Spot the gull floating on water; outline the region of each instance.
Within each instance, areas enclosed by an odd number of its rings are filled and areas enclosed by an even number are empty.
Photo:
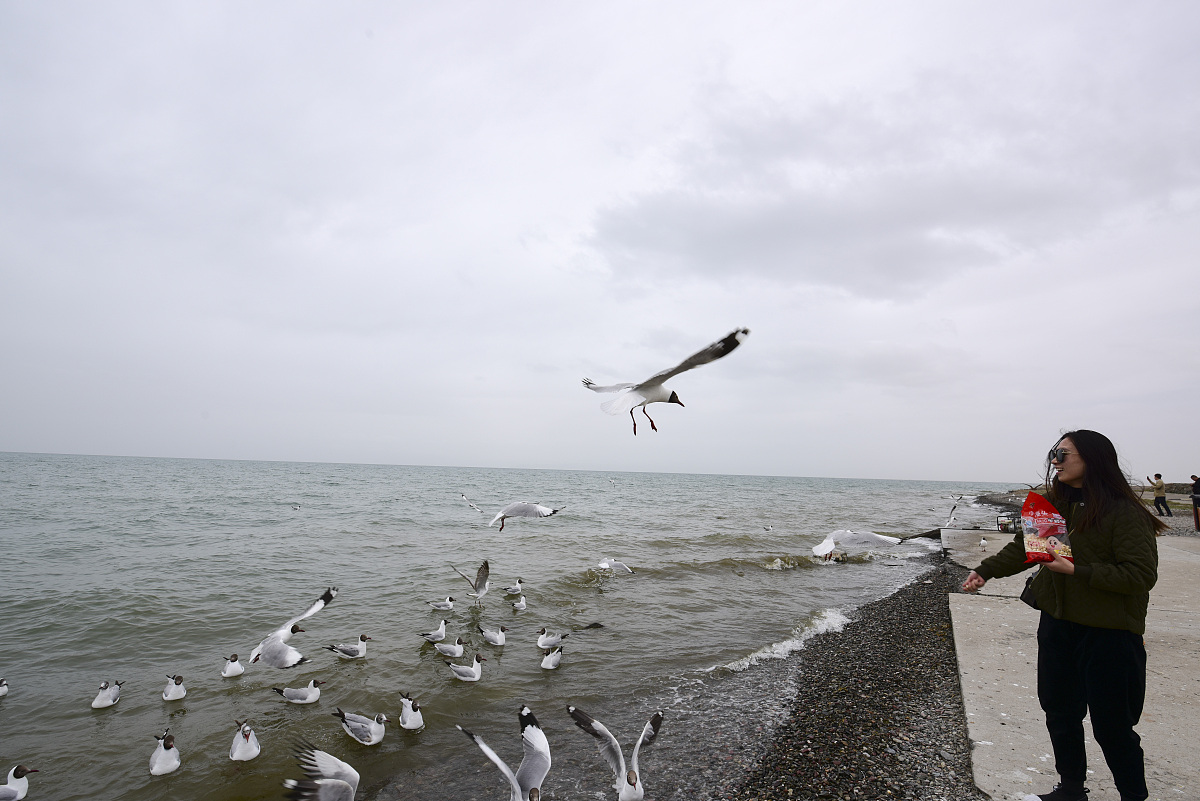
[[[0,787],[0,801],[18,801],[26,796],[28,789],[28,780],[26,776],[31,773],[40,771],[21,765],[17,765],[8,773],[6,784]]]
[[[162,694],[163,701],[170,701],[179,700],[185,697],[187,692],[183,684],[183,677],[180,675],[167,675],[168,681]]]
[[[523,579],[518,578],[515,583],[516,584],[504,588],[505,593],[508,595],[521,595],[523,592]]]
[[[465,641],[459,636],[454,643],[448,644],[444,642],[437,643],[433,646],[442,655],[453,658],[460,658],[463,654]]]
[[[500,524],[500,531],[503,531],[506,519],[520,517],[542,518],[552,516],[566,507],[554,509],[536,503],[516,502],[508,505],[499,511],[487,526],[492,527],[498,520]]]
[[[9,692],[9,686],[6,680],[0,677],[0,697],[6,696]]]
[[[298,704],[309,704],[314,703],[320,698],[321,692],[319,685],[327,682],[312,679],[306,688],[272,688],[272,690],[280,694],[283,698],[291,703]]]
[[[629,573],[633,573],[634,571],[624,563],[609,557],[603,557],[600,561],[598,566],[603,569],[623,570]]]
[[[501,626],[495,630],[488,630],[479,625],[478,630],[481,634],[486,642],[495,646],[504,646],[506,639],[507,627]]]
[[[347,763],[303,741],[297,749],[297,758],[307,778],[296,780],[290,779],[283,782],[284,787],[290,790],[288,797],[297,801],[353,801],[360,779],[358,772]]]
[[[676,392],[664,387],[665,382],[674,376],[724,357],[737,348],[749,333],[749,328],[741,328],[733,331],[725,337],[693,354],[676,366],[660,372],[640,383],[625,383],[603,386],[599,386],[587,378],[582,379],[584,386],[592,391],[604,394],[619,393],[616,397],[600,405],[601,409],[612,416],[628,412],[633,422],[633,432],[636,436],[636,419],[633,411],[640,406],[655,432],[657,427],[646,411],[647,405],[654,402],[674,403],[684,407]]]
[[[437,601],[425,602],[435,610],[442,611],[452,611],[455,600],[452,596],[447,596],[446,599]]]
[[[237,729],[230,751],[230,759],[234,761],[248,761],[253,759],[261,753],[261,747],[255,734],[248,722],[235,721]]]
[[[158,744],[150,758],[149,765],[151,775],[162,775],[172,772],[180,767],[181,759],[178,749],[174,746],[174,736],[169,734],[169,728],[164,730],[163,735],[155,735]]]
[[[112,684],[104,680],[99,686],[99,691],[94,699],[91,703],[92,708],[97,709],[110,707],[114,705],[119,701],[121,693],[121,687],[124,682],[118,681]]]
[[[644,795],[644,790],[638,760],[640,749],[644,746],[649,746],[656,738],[663,719],[662,711],[656,712],[645,725],[638,740],[633,749],[628,771],[619,742],[604,725],[583,711],[573,706],[567,706],[568,712],[579,728],[596,738],[600,753],[614,774],[614,787],[618,792],[618,801],[641,801]]]
[[[338,707],[336,712],[331,714],[340,719],[343,728],[349,736],[364,745],[375,745],[382,741],[385,732],[384,725],[388,720],[385,715],[381,713],[372,718],[352,713],[345,713]]]
[[[513,602],[512,606],[515,611],[521,611],[527,609],[526,597],[522,594],[519,599],[515,602]]]
[[[477,653],[474,658],[472,665],[468,666],[458,665],[450,662],[446,662],[447,666],[451,669],[457,679],[467,682],[476,682],[481,678],[482,668],[481,661],[488,661]]]
[[[545,627],[538,629],[538,635],[537,646],[542,649],[548,649],[560,644],[562,640],[569,636],[569,633],[565,634],[549,633]]]
[[[538,801],[540,797],[540,788],[551,766],[551,757],[548,742],[536,718],[527,706],[523,706],[519,713],[523,754],[523,758],[515,774],[508,766],[481,738],[461,726],[455,726],[472,740],[480,749],[501,771],[510,784],[510,801]]]
[[[444,640],[446,635],[446,629],[447,619],[441,620],[438,628],[431,632],[423,633],[420,636],[432,643],[438,643]]]
[[[561,661],[563,649],[561,645],[549,650],[545,650],[541,664],[541,668],[547,670],[553,670],[558,668]]]
[[[424,726],[423,715],[419,703],[407,693],[401,693],[402,710],[400,720],[400,724],[403,729],[414,731],[421,730]]]
[[[877,534],[872,532],[855,532],[848,530],[836,530],[828,535],[823,541],[812,549],[813,555],[824,557],[827,562],[833,557],[833,552],[836,546],[863,548],[897,545],[902,542],[900,538]]]
[[[287,644],[293,634],[305,631],[298,626],[298,622],[314,615],[331,602],[338,592],[337,587],[330,587],[301,615],[290,620],[269,635],[256,646],[251,655],[251,662],[261,662],[266,665],[278,668],[289,668],[308,661],[300,652]]]
[[[362,633],[357,642],[349,644],[342,644],[325,646],[326,649],[332,651],[340,658],[348,660],[362,658],[366,656],[367,649],[366,642],[372,638]]]
[[[487,560],[485,559],[479,568],[474,581],[456,568],[452,568],[471,585],[473,591],[468,595],[477,599],[475,603],[480,603],[482,598],[486,595],[489,589],[489,580],[490,568]]]
[[[223,668],[221,673],[222,677],[235,677],[244,673],[244,666],[239,662],[237,653],[225,658],[227,663]]]

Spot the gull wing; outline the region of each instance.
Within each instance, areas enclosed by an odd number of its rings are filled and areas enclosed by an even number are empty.
[[[663,720],[663,711],[657,711],[651,718],[644,727],[638,741],[634,747],[631,758],[631,769],[640,777],[639,763],[638,760],[640,749],[644,746],[649,747],[657,736]]]
[[[637,385],[634,389],[655,385],[661,385],[674,376],[724,357],[737,348],[749,333],[749,328],[740,328],[733,331],[722,339],[715,342],[690,356],[675,367],[660,372]]]
[[[523,707],[518,716],[522,727],[522,741],[524,756],[515,776],[523,798],[527,798],[530,790],[534,788],[540,788],[551,766],[551,756],[547,739],[533,714],[528,707]]]
[[[584,378],[582,382],[585,387],[591,391],[604,394],[618,392],[632,388],[637,385],[634,383],[622,383],[611,385],[607,385],[603,386],[597,385],[588,378]]]
[[[593,718],[585,712],[573,706],[567,706],[568,712],[579,728],[596,738],[599,751],[601,755],[608,764],[614,775],[616,782],[615,786],[618,790],[625,778],[626,770],[624,758],[617,740],[603,724]]]
[[[469,583],[476,592],[485,585],[489,576],[490,572],[488,561],[484,560],[477,572],[478,573],[474,581],[455,567],[454,570]]]
[[[522,791],[516,777],[511,770],[504,762],[485,742],[482,738],[459,725],[455,726],[471,739],[479,748],[501,771],[509,782],[512,794],[511,798],[520,799]]]
[[[338,593],[338,588],[334,587],[330,587],[301,615],[290,620],[281,627],[290,629],[291,626],[314,615],[322,609],[335,598]]]
[[[356,789],[360,779],[359,773],[347,763],[317,748],[310,743],[302,741],[298,746],[296,754],[299,763],[308,777],[312,779],[332,779],[346,782],[352,789]]]

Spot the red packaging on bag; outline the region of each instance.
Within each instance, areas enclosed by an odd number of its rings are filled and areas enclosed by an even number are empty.
[[[1045,497],[1031,491],[1024,502],[1021,513],[1025,547],[1027,556],[1026,563],[1044,563],[1053,561],[1052,553],[1056,553],[1069,561],[1073,559],[1065,520]]]

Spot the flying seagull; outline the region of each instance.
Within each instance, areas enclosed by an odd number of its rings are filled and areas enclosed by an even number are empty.
[[[501,771],[510,784],[510,801],[537,801],[540,797],[540,787],[549,771],[552,762],[547,739],[536,718],[527,706],[523,706],[519,713],[523,754],[523,758],[515,774],[508,766],[480,737],[459,725],[455,726],[471,739]]]
[[[291,791],[286,797],[303,801],[353,801],[360,779],[358,772],[350,765],[302,740],[297,746],[297,758],[307,777],[299,780],[289,779],[283,782],[285,788]]]
[[[516,502],[508,505],[499,511],[487,526],[492,527],[498,520],[500,524],[500,531],[503,531],[506,518],[523,517],[541,518],[552,516],[566,507],[554,509],[534,503]]]
[[[473,580],[456,568],[454,568],[456,572],[466,580],[473,588],[473,592],[469,593],[470,596],[476,598],[476,604],[481,603],[481,599],[487,594],[489,587],[489,581],[488,579],[490,571],[488,561],[485,559],[477,572],[476,578]]]
[[[588,378],[583,379],[584,386],[592,391],[604,394],[618,393],[616,397],[600,405],[601,409],[612,416],[628,411],[633,422],[633,432],[636,436],[636,419],[633,411],[640,406],[656,432],[656,425],[645,410],[647,405],[655,402],[674,403],[684,407],[676,392],[665,388],[664,383],[676,375],[724,357],[737,348],[749,333],[749,328],[741,328],[733,331],[722,339],[693,354],[675,367],[662,371],[640,383],[625,383],[603,386],[597,385]]]
[[[461,494],[462,499],[467,502],[470,507],[480,513],[485,513],[479,507],[469,500],[465,494]]]
[[[300,621],[312,616],[322,609],[335,598],[339,590],[335,587],[330,587],[303,613],[285,623],[260,642],[251,653],[251,663],[259,662],[275,668],[289,668],[308,661],[300,652],[288,644],[292,634],[305,631],[297,625]]]
[[[644,790],[639,769],[638,758],[641,747],[650,745],[656,737],[663,719],[663,712],[657,711],[645,725],[638,740],[633,749],[628,770],[620,746],[617,740],[605,726],[582,710],[568,705],[568,711],[578,727],[595,738],[600,752],[614,774],[614,787],[618,792],[618,801],[642,801],[644,794]]]
[[[865,548],[896,545],[902,542],[900,538],[877,534],[872,532],[856,532],[848,530],[836,530],[828,535],[823,541],[812,549],[814,555],[824,557],[825,561],[830,561],[833,557],[835,546],[853,546],[857,548]]]

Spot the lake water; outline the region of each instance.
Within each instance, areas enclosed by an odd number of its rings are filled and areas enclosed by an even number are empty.
[[[546,730],[556,757],[543,798],[613,796],[595,745],[565,715],[568,702],[590,711],[626,743],[657,708],[667,712],[659,742],[643,756],[649,798],[669,798],[664,761],[684,759],[664,743],[685,736],[681,720],[759,662],[787,655],[815,630],[839,626],[855,607],[893,592],[925,569],[934,540],[921,539],[856,555],[843,564],[817,562],[810,549],[836,528],[908,536],[943,525],[956,497],[1008,489],[1007,484],[159,459],[2,453],[0,457],[0,543],[5,557],[0,672],[13,689],[0,703],[0,758],[4,772],[19,762],[41,770],[31,776],[30,799],[279,799],[282,779],[301,775],[290,751],[301,736],[356,766],[363,778],[358,798],[507,799],[506,782],[455,724],[479,733],[514,766],[520,760],[516,711],[528,703]],[[302,611],[330,585],[341,591],[291,642],[312,661],[285,671],[251,664],[239,678],[221,678],[225,655],[247,656],[263,636]],[[456,596],[447,631],[487,658],[478,684],[460,683],[421,636],[443,617],[425,602]],[[382,744],[367,748],[348,739],[331,713],[335,708],[399,720],[401,692],[410,692],[424,707],[426,730],[413,734],[391,724]],[[516,499],[567,508],[551,518],[509,520],[503,532],[486,525],[498,508]],[[154,736],[168,726],[175,736],[183,767],[166,777],[148,775]],[[251,763],[229,761],[236,720],[249,719],[264,749]],[[535,630],[570,631],[559,670],[542,671]],[[271,687],[302,686],[314,677],[327,682],[319,704],[288,705]],[[491,564],[492,589],[479,608],[453,566],[472,576],[484,558]],[[352,641],[364,632],[372,638],[366,660],[342,662],[322,646]],[[994,525],[995,511],[966,498],[956,512],[959,526]],[[89,707],[101,681],[125,681],[120,704],[100,711]],[[188,693],[182,702],[161,700],[167,674],[183,674]],[[501,588],[521,577],[529,609],[516,613]],[[475,628],[508,626],[506,647],[487,646]],[[637,572],[619,576],[596,566],[603,555],[625,560]]]

